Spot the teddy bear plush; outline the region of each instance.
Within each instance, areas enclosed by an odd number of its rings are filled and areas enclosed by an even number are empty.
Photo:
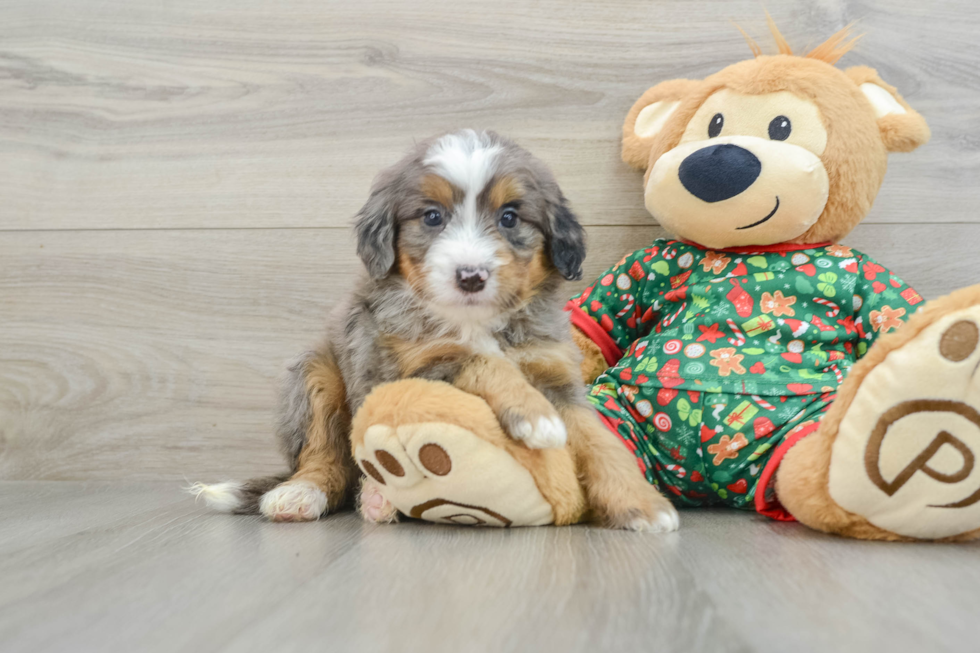
[[[749,38],[754,55],[702,80],[669,80],[648,89],[632,107],[623,126],[623,161],[644,171],[645,207],[673,235],[630,253],[569,302],[573,336],[584,356],[582,368],[589,398],[609,430],[631,450],[649,482],[681,507],[727,505],[855,538],[897,540],[964,540],[980,536],[980,377],[980,286],[968,287],[930,303],[870,256],[838,243],[867,215],[885,174],[888,152],[911,152],[930,138],[925,120],[870,67],[837,68],[834,63],[854,45],[846,28],[803,56],[795,55],[770,20],[780,54],[768,56]],[[398,513],[434,521],[505,526],[572,523],[589,517],[572,458],[565,449],[531,451],[507,438],[483,401],[436,381],[407,380],[377,388],[353,421],[352,450],[375,491],[362,494],[362,511],[375,520]],[[414,468],[396,478],[371,463],[372,452],[396,445],[405,449]]]

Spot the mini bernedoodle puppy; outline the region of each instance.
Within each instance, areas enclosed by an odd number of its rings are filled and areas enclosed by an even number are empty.
[[[255,513],[280,521],[311,520],[350,504],[360,473],[350,453],[350,419],[375,385],[410,377],[444,380],[487,401],[507,433],[531,448],[570,446],[594,517],[607,527],[659,531],[677,529],[677,512],[642,476],[632,454],[600,421],[586,401],[578,350],[571,340],[562,279],[580,279],[585,247],[583,231],[549,169],[517,144],[494,133],[465,130],[425,141],[375,179],[369,199],[356,218],[357,251],[367,271],[333,313],[324,343],[290,366],[282,396],[278,438],[292,471],[291,475],[195,487],[211,506],[227,512]]]

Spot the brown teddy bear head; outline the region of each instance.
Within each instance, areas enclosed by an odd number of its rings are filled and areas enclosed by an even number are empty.
[[[853,229],[868,213],[886,172],[888,152],[912,150],[929,140],[930,132],[923,118],[871,68],[861,66],[840,70],[833,64],[854,46],[847,27],[804,56],[795,56],[770,19],[780,54],[762,57],[759,47],[747,37],[756,58],[736,63],[702,80],[667,80],[647,90],[631,108],[623,128],[623,160],[644,172],[645,207],[666,228],[680,238],[712,248],[837,241]]]

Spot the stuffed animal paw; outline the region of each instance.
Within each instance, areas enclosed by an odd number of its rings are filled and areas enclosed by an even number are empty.
[[[972,286],[931,303],[898,330],[880,339],[851,371],[831,411],[825,417],[819,431],[790,448],[777,473],[776,492],[781,503],[802,523],[821,530],[869,539],[897,539],[962,540],[980,536],[980,470],[976,465],[980,450],[980,286]]]
[[[530,449],[506,436],[489,406],[482,400],[443,382],[411,379],[379,386],[368,396],[354,418],[352,433],[352,451],[359,467],[369,479],[361,489],[360,512],[369,521],[394,521],[396,512],[432,522],[499,527],[574,523],[583,517],[586,502],[568,449]]]

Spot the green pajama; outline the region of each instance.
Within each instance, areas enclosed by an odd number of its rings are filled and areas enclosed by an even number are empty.
[[[901,326],[923,298],[868,256],[841,245],[763,247],[716,251],[677,241],[661,240],[626,257],[568,304],[573,323],[598,344],[611,367],[595,381],[589,397],[606,422],[634,452],[646,476],[679,505],[709,505],[719,503],[741,508],[768,508],[765,497],[754,498],[765,468],[781,445],[814,430],[852,365],[880,335]]]

